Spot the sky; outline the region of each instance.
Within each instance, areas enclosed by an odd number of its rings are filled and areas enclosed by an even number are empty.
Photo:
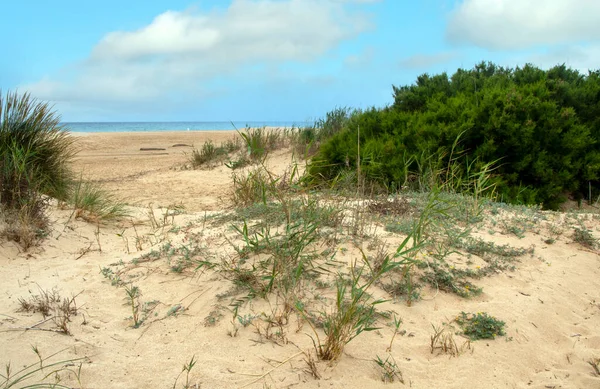
[[[469,69],[482,61],[491,61],[499,65],[513,67],[531,63],[545,69],[562,63],[586,73],[600,68],[600,0],[208,0],[108,0],[98,1],[66,0],[8,0],[3,3],[0,18],[0,35],[3,39],[0,61],[0,90],[26,92],[40,100],[51,102],[65,121],[311,121],[338,107],[366,108],[387,106],[393,102],[392,85],[410,85],[422,74],[454,73],[458,68]]]

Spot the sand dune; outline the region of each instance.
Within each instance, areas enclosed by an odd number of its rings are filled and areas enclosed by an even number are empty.
[[[228,226],[241,220],[220,221],[212,216],[232,209],[228,194],[231,189],[231,171],[224,166],[197,170],[182,169],[191,147],[176,144],[200,146],[208,138],[218,143],[236,135],[232,132],[93,134],[78,137],[80,152],[73,166],[84,178],[98,182],[131,204],[132,218],[100,225],[70,218],[73,210],[51,207],[51,231],[39,246],[24,252],[13,242],[0,241],[0,363],[10,363],[15,368],[37,361],[30,347],[36,345],[44,356],[63,350],[55,359],[87,358],[82,366],[82,386],[86,388],[171,388],[185,363],[194,358],[197,362],[189,375],[189,384],[204,388],[353,388],[403,386],[399,383],[384,384],[374,358],[391,356],[404,377],[404,386],[418,388],[600,388],[600,381],[589,362],[600,357],[600,258],[596,250],[583,247],[572,239],[573,226],[582,222],[596,238],[600,235],[598,215],[586,214],[531,213],[529,228],[523,220],[511,221],[524,231],[512,234],[504,222],[515,217],[511,209],[487,216],[471,235],[491,243],[530,250],[514,263],[515,270],[504,269],[474,282],[483,288],[483,294],[466,299],[425,285],[420,299],[409,306],[403,301],[386,301],[378,310],[394,312],[403,321],[388,353],[394,330],[391,317],[378,319],[378,330],[362,334],[348,344],[340,360],[333,363],[321,361],[315,363],[321,379],[315,379],[304,360],[314,352],[310,327],[294,313],[280,334],[260,335],[266,328],[263,318],[277,311],[275,299],[255,299],[242,306],[238,315],[256,321],[246,327],[232,313],[233,282],[214,270],[193,267],[177,270],[182,257],[173,249],[194,250],[195,260],[217,262],[237,255],[230,242],[235,234]],[[469,342],[459,334],[453,337],[464,353],[457,357],[430,351],[432,328],[450,322],[462,312],[487,312],[505,322],[506,336]],[[77,313],[68,324],[70,336],[57,332],[52,320],[44,322],[41,313],[19,312],[20,301],[53,289],[63,297],[76,297]],[[137,285],[141,291],[139,312],[144,320],[138,328],[132,328],[132,311],[123,286],[111,286],[111,281]],[[337,261],[348,264],[360,257],[360,252],[349,237],[340,237],[335,246]],[[368,247],[374,236],[394,247],[402,238],[378,225],[370,228],[371,239],[360,243],[366,252],[374,255],[376,249]],[[284,150],[274,153],[268,165],[280,174],[291,160],[291,153]],[[464,254],[451,256],[455,267],[476,267],[484,263],[479,256]],[[379,286],[373,290],[374,297],[391,298]],[[164,217],[165,210],[181,205],[184,209]],[[325,297],[333,297],[333,286],[318,292]],[[152,208],[159,225],[153,225],[148,210]],[[69,385],[77,386],[72,377],[64,376]],[[157,151],[141,151],[140,148],[164,148]],[[185,383],[185,373],[176,386]]]

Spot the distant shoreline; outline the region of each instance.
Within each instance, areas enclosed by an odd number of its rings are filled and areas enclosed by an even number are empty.
[[[212,134],[210,133],[224,134],[228,133],[235,134],[239,130],[225,130],[217,129],[195,130],[173,130],[151,131],[94,131],[90,132],[86,131],[74,131],[66,129],[70,136],[71,135],[77,137],[93,136],[96,135],[109,136],[113,135],[118,136],[158,136],[171,135],[176,136],[185,134],[189,135],[198,134]],[[299,127],[259,127],[268,130],[285,130]]]
[[[208,131],[230,131],[241,130],[245,128],[264,128],[275,129],[296,128],[310,126],[314,124],[311,122],[285,122],[280,122],[64,122],[60,124],[65,130],[73,133],[77,132],[88,133],[108,133],[137,132],[141,133],[154,132],[162,132],[193,131],[197,132]]]

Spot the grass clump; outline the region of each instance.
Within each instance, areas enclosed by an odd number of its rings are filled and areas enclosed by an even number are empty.
[[[409,256],[411,252],[420,248],[418,246],[408,247],[410,235],[398,246],[395,254],[386,256],[381,262],[376,269],[370,259],[363,253],[362,258],[364,267],[358,267],[356,263],[351,269],[350,279],[346,279],[343,275],[339,275],[336,284],[336,297],[335,304],[331,311],[322,313],[323,329],[325,333],[325,338],[322,342],[304,307],[296,303],[296,308],[310,324],[316,337],[315,348],[320,359],[327,360],[337,360],[341,355],[346,344],[363,332],[372,331],[378,329],[372,326],[375,322],[376,306],[386,300],[374,300],[368,291],[374,283],[378,282],[385,275],[398,268],[409,266],[415,261]],[[369,271],[364,276],[367,279],[363,281],[363,268]]]
[[[65,350],[61,350],[49,356],[45,357],[35,345],[31,347],[37,358],[35,362],[25,365],[18,370],[14,370],[10,362],[6,363],[4,372],[0,374],[0,389],[20,388],[21,389],[72,389],[73,385],[66,385],[61,383],[66,375],[73,379],[78,383],[78,387],[82,388],[81,377],[81,371],[83,363],[88,361],[87,357],[53,361],[54,357]]]
[[[192,168],[197,168],[204,165],[208,165],[210,167],[214,166],[215,162],[218,162],[224,156],[228,153],[227,148],[223,145],[219,147],[215,146],[210,139],[203,144],[202,148],[198,150],[194,148],[190,157],[189,158]]]
[[[50,318],[55,327],[51,331],[69,335],[70,331],[68,325],[71,321],[71,317],[77,315],[78,311],[77,306],[75,301],[75,297],[69,298],[63,298],[55,288],[50,291],[40,289],[40,295],[32,295],[29,299],[19,298],[20,307],[18,311],[32,313],[41,313],[44,319]]]
[[[75,217],[83,219],[87,221],[95,221],[116,219],[129,215],[125,203],[117,199],[113,194],[106,191],[97,184],[90,182],[79,180],[73,186],[69,196],[68,202],[73,205]]]
[[[436,326],[432,324],[432,326],[434,333],[430,337],[430,353],[439,355],[444,354],[449,355],[452,357],[458,357],[466,350],[471,349],[471,345],[470,340],[467,340],[459,347],[454,338],[454,328],[449,325]]]
[[[374,360],[375,364],[379,367],[381,380],[385,383],[392,383],[397,381],[403,383],[404,383],[404,379],[401,371],[398,367],[393,357],[390,354],[384,361],[378,354]]]
[[[584,247],[592,250],[598,247],[598,240],[594,237],[589,229],[583,227],[581,228],[575,228],[573,235],[573,240],[578,243]]]
[[[28,94],[7,93],[6,97],[0,96],[0,124],[1,180],[0,203],[9,207],[19,207],[28,201],[30,197],[37,193],[60,199],[66,199],[70,183],[72,179],[72,173],[69,168],[69,163],[75,154],[73,144],[74,140],[60,125],[60,117],[51,108],[48,104],[37,101]]]
[[[0,93],[0,207],[4,220],[0,221],[5,224],[3,234],[12,240],[19,242],[25,248],[31,247],[47,226],[45,211],[48,204],[48,196],[62,200],[67,200],[72,174],[69,164],[75,154],[74,141],[60,125],[60,119],[48,104],[37,101],[28,94],[9,93],[4,96]]]
[[[475,314],[462,312],[455,320],[457,324],[461,327],[464,335],[468,336],[471,340],[488,339],[494,339],[498,336],[504,336],[505,334],[504,328],[505,322],[501,321],[494,317],[484,312],[479,312]]]
[[[441,261],[432,261],[428,263],[428,269],[422,277],[422,280],[437,288],[446,292],[450,292],[462,297],[467,298],[479,295],[482,293],[482,289],[469,281],[466,277],[472,277],[476,275],[475,273],[467,270],[458,269]]]
[[[189,362],[185,363],[182,368],[181,372],[179,374],[176,378],[172,388],[176,389],[179,378],[185,373],[185,382],[181,384],[183,389],[187,389],[194,388],[198,387],[198,383],[194,384],[190,383],[190,375],[191,371],[195,366],[198,361],[194,354]]]

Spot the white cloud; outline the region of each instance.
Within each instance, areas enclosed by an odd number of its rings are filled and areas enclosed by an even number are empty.
[[[71,66],[60,73],[49,76],[33,84],[22,86],[41,99],[57,101],[119,102],[143,102],[171,96],[201,97],[213,93],[211,83],[217,83],[225,77],[242,74],[247,78],[259,72],[252,68],[262,64],[272,65],[291,61],[309,63],[325,55],[345,40],[351,39],[371,27],[369,20],[364,14],[350,13],[343,5],[317,0],[234,0],[228,8],[207,13],[168,11],[159,15],[148,25],[135,31],[117,31],[109,33],[94,47],[89,58],[79,64]]]
[[[429,54],[417,54],[404,59],[400,62],[400,66],[404,68],[415,69],[426,69],[439,64],[443,64],[457,58],[458,54],[455,52],[439,52],[441,53]]]
[[[583,42],[598,42],[600,38],[600,1],[596,0],[464,0],[452,11],[446,33],[448,40],[455,43],[467,43],[490,49],[522,49],[540,45],[547,45]]]

